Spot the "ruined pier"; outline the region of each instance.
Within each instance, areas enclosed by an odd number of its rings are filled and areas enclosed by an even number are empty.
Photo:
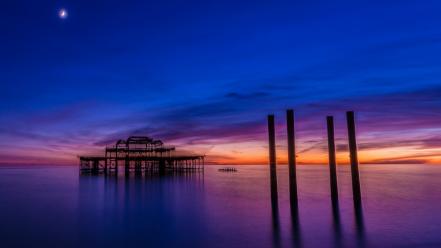
[[[132,136],[125,140],[118,140],[115,145],[105,148],[105,152],[104,156],[80,156],[80,172],[85,173],[92,173],[96,174],[103,173],[113,173],[118,174],[119,167],[124,167],[125,174],[132,172],[138,173],[155,172],[163,173],[169,171],[179,172],[180,171],[202,171],[204,168],[204,155],[184,155],[176,153],[175,147],[169,146],[165,146],[162,141],[143,136]]]

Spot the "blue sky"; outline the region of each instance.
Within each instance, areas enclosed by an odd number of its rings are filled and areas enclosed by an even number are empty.
[[[397,156],[365,159],[371,161],[414,161],[421,156],[430,156],[430,160],[417,162],[438,162],[438,148],[440,115],[441,33],[441,3],[437,1],[255,1],[114,1],[18,1],[1,2],[0,23],[2,35],[0,42],[0,99],[0,135],[3,163],[74,163],[78,153],[98,151],[103,145],[132,134],[148,135],[210,155],[214,161],[236,161],[235,157],[245,157],[242,162],[258,162],[264,160],[264,154],[252,159],[251,150],[262,152],[265,145],[265,115],[274,112],[282,125],[284,108],[296,108],[299,125],[300,148],[322,147],[322,119],[329,114],[344,114],[344,110],[355,109],[359,115],[361,142],[366,147],[384,147],[398,149]],[[60,19],[56,13],[63,7],[68,11],[68,18]],[[283,130],[280,126],[280,145],[283,150]],[[375,136],[380,131],[381,140]]]

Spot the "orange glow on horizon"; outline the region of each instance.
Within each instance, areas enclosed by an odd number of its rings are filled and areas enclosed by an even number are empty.
[[[441,164],[441,148],[425,149],[421,149],[411,146],[396,147],[372,149],[359,149],[358,154],[360,164],[400,164],[404,163],[427,164]],[[238,143],[233,145],[221,145],[216,147],[208,154],[207,161],[218,164],[268,164],[268,151],[264,144],[252,143]],[[316,149],[301,153],[297,152],[297,164],[328,164],[328,151]],[[286,147],[282,147],[278,146],[276,154],[278,164],[287,164],[287,154]],[[349,164],[349,151],[337,151],[337,163],[341,165]],[[297,147],[297,151],[302,150]]]
[[[213,145],[207,150],[207,146],[199,145],[177,145],[178,149],[185,146],[190,151],[200,154],[206,154],[206,164],[232,164],[237,165],[268,164],[268,148],[266,142],[238,142],[224,143],[217,141],[218,145]],[[18,153],[14,148],[10,148],[1,152],[2,159],[1,164],[47,164],[74,165],[78,164],[78,160],[77,155],[102,155],[103,147],[91,145],[86,147],[81,146],[63,147],[59,147],[52,149],[43,148],[37,149],[33,148],[24,155],[9,155]],[[423,149],[415,146],[396,146],[379,148],[359,149],[359,162],[362,164],[390,164],[394,163],[399,164],[405,163],[426,164],[441,164],[441,148],[427,148]],[[296,145],[298,164],[328,164],[328,153],[326,144],[314,149],[305,149],[305,141],[299,141]],[[277,164],[287,164],[287,155],[286,146],[283,140],[279,140],[277,144]],[[342,165],[349,164],[349,152],[345,150],[337,150],[337,164]]]

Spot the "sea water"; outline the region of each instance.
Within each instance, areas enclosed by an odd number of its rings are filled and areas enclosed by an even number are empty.
[[[298,212],[290,211],[287,166],[278,166],[278,205],[276,211],[271,205],[269,170],[268,165],[251,165],[235,166],[238,172],[218,172],[222,166],[206,165],[204,173],[194,173],[173,175],[111,176],[80,175],[78,166],[0,166],[0,247],[356,247],[441,247],[441,166],[431,165],[389,165],[360,165],[360,174],[362,197],[362,209],[361,214],[353,210],[350,166],[338,166],[339,205],[338,210],[332,207],[330,195],[329,170],[327,166],[307,165],[298,165]]]

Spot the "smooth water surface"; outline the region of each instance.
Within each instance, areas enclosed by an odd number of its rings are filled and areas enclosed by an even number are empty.
[[[417,165],[362,165],[360,169],[363,200],[363,213],[356,216],[352,202],[349,166],[338,166],[340,208],[333,212],[330,196],[328,167],[324,166],[298,166],[299,211],[297,216],[290,211],[289,202],[287,166],[278,166],[279,203],[277,212],[271,209],[268,166],[236,166],[238,173],[217,172],[218,166],[206,166],[205,173],[168,176],[151,176],[131,177],[80,176],[77,167],[38,167],[32,166],[0,167],[0,247],[210,247],[416,247],[441,247],[441,166]]]

